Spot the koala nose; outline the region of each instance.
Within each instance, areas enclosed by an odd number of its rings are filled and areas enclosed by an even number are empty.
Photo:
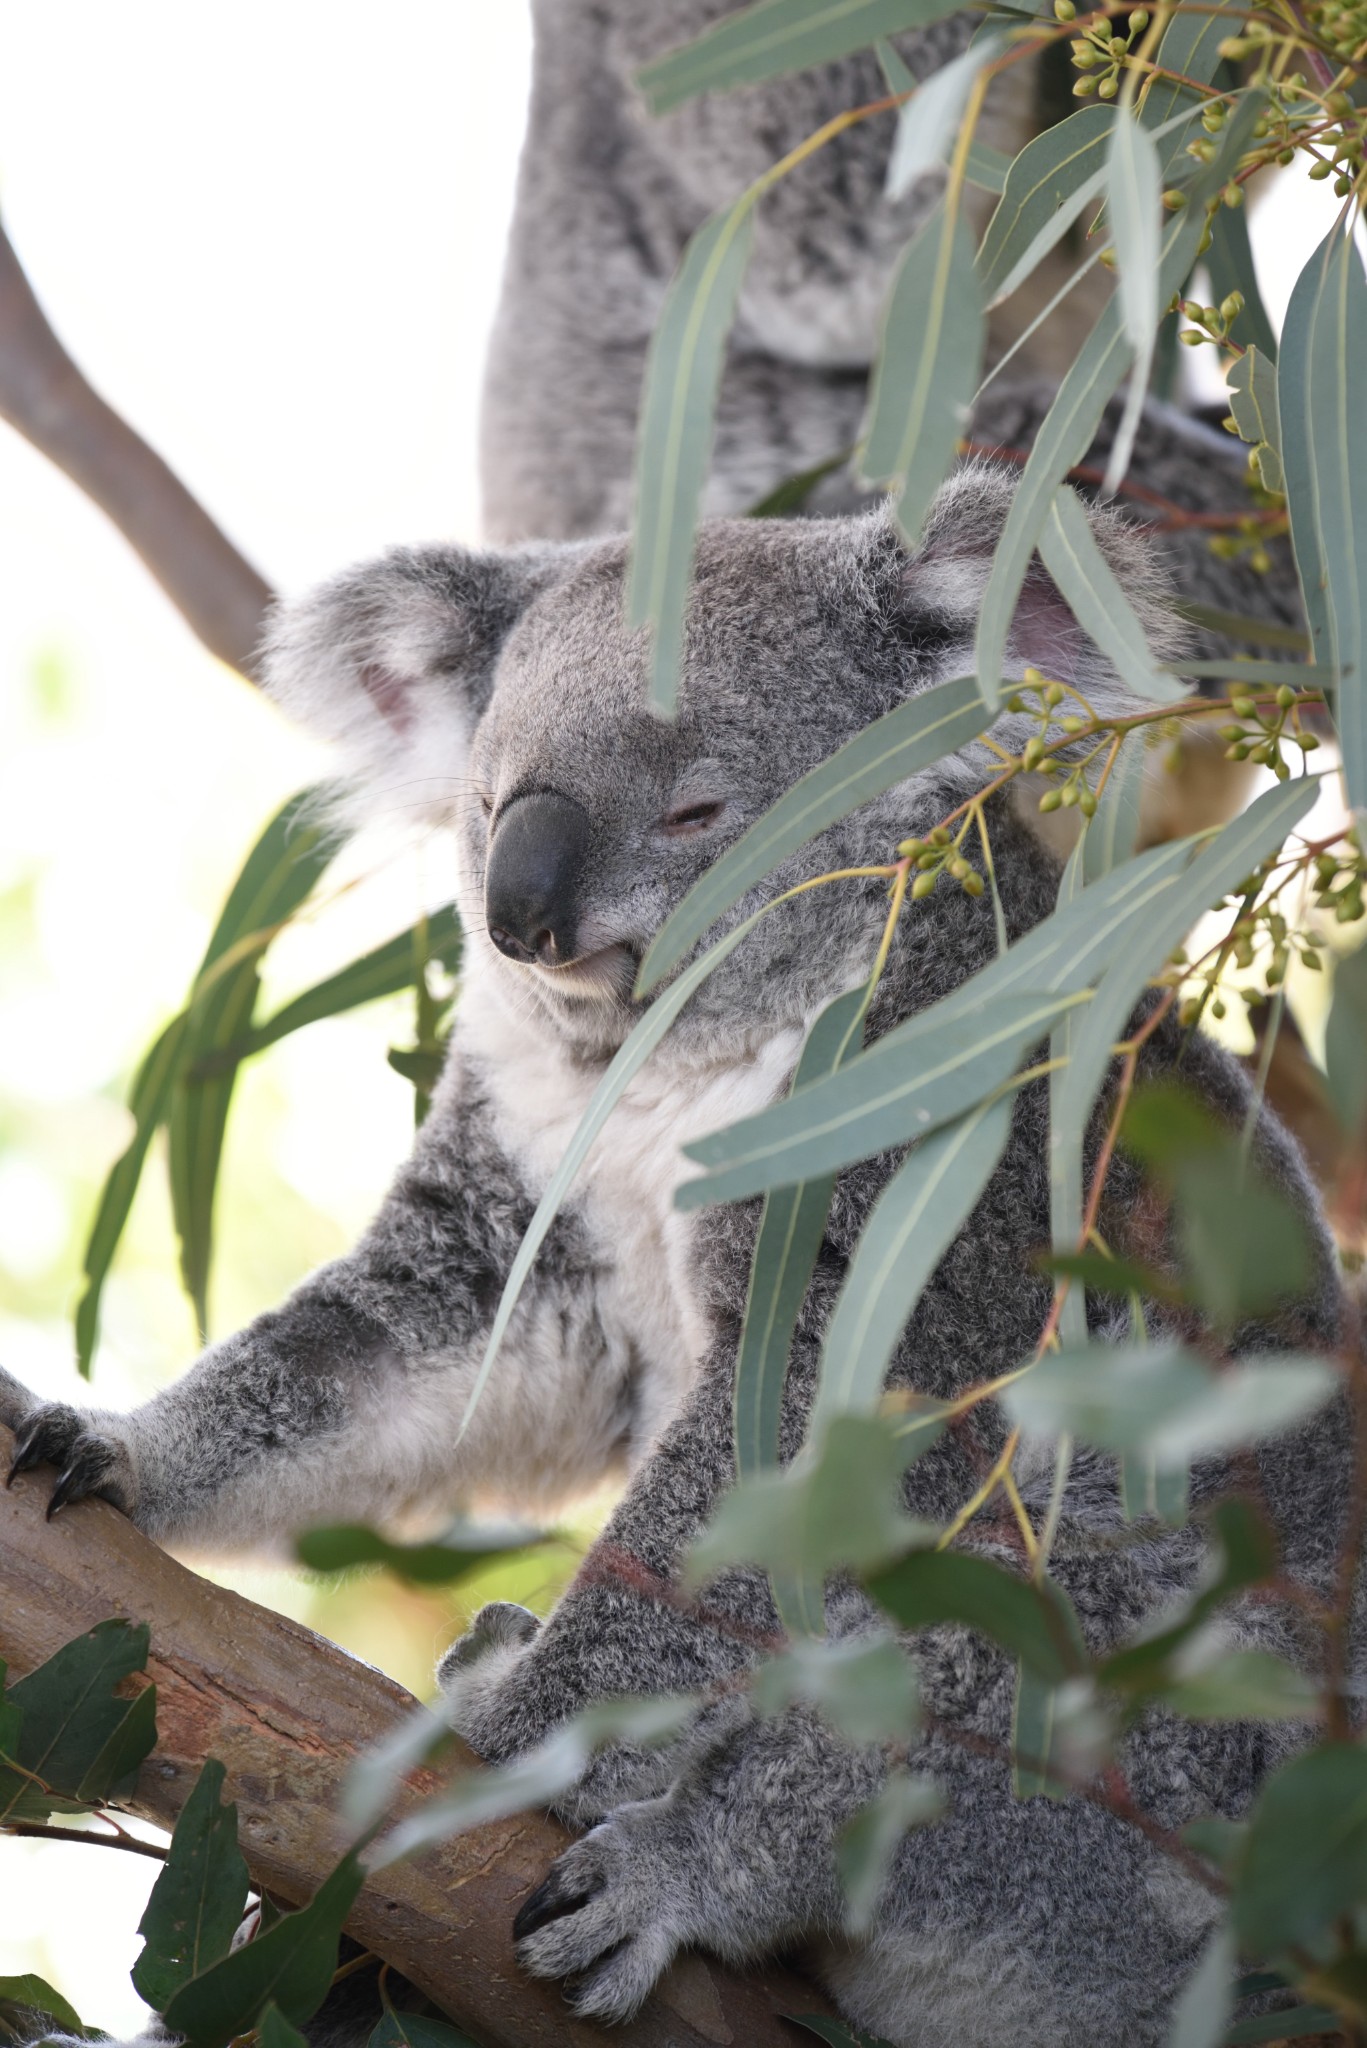
[[[580,804],[555,792],[542,791],[515,798],[495,828],[486,875],[485,909],[489,938],[504,956],[523,963],[564,964],[574,958],[579,882],[591,832],[590,817]]]

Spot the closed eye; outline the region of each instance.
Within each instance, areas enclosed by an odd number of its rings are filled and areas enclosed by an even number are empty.
[[[670,837],[690,836],[705,830],[713,824],[720,815],[724,807],[721,801],[691,803],[670,813],[662,820],[660,829]]]

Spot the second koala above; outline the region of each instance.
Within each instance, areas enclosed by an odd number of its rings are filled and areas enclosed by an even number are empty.
[[[484,1757],[510,1759],[595,1698],[724,1686],[680,1742],[648,1755],[620,1745],[598,1756],[563,1811],[588,1830],[518,1916],[519,1955],[531,1971],[570,1979],[579,2012],[625,2018],[680,1948],[694,1943],[740,1961],[800,1942],[851,2019],[908,2048],[1149,2048],[1163,2039],[1171,2000],[1197,1958],[1216,1905],[1138,1830],[1084,1799],[1016,1801],[1009,1780],[1012,1666],[960,1627],[917,1637],[928,1728],[916,1761],[945,1785],[946,1818],[905,1838],[868,1939],[845,1939],[834,1842],[886,1773],[882,1751],[851,1747],[803,1707],[763,1720],[725,1686],[779,1627],[765,1576],[729,1569],[694,1607],[673,1595],[680,1559],[733,1479],[731,1390],[759,1205],[676,1212],[680,1143],[770,1103],[787,1088],[807,1028],[828,1000],[866,976],[886,920],[886,884],[858,878],[797,898],[760,924],[693,998],[609,1121],[538,1259],[485,1392],[461,1434],[469,1393],[518,1242],[605,1065],[641,1012],[632,987],[642,952],[701,871],[803,773],[905,697],[970,669],[977,607],[1011,491],[1003,472],[979,463],[943,488],[919,548],[908,554],[887,514],[795,522],[720,521],[702,532],[676,724],[645,708],[646,646],[622,627],[622,539],[471,553],[447,546],[397,551],[284,610],[273,635],[271,685],[284,707],[338,743],[357,788],[383,805],[399,793],[454,829],[467,958],[448,1064],[414,1151],[362,1242],[132,1415],[37,1405],[11,1381],[0,1385],[0,1411],[20,1429],[15,1472],[56,1465],[53,1506],[98,1491],[174,1547],[241,1550],[338,1513],[371,1519],[483,1497],[541,1509],[615,1471],[632,1475],[622,1503],[568,1594],[543,1626],[515,1608],[488,1612],[442,1667],[453,1719]],[[1016,1365],[1037,1341],[1051,1295],[1030,1254],[1049,1237],[1046,1099],[1040,1082],[1021,1090],[1004,1162],[926,1290],[894,1358],[892,1381],[943,1398]],[[1203,1568],[1201,1530],[1149,1527],[1124,1544],[1114,1468],[1083,1455],[1069,1481],[1055,1563],[1095,1648],[1125,1637]],[[1151,1714],[1128,1737],[1127,1782],[1159,1828],[1244,1809],[1286,1735]],[[1290,1574],[1326,1589],[1347,1496],[1348,1429],[1338,1405],[1255,1455]],[[904,914],[867,1026],[875,1037],[968,979],[997,950],[991,899],[943,887]],[[982,778],[985,754],[970,748],[868,805],[791,858],[722,928],[802,876],[878,862],[908,833],[929,831]],[[842,1173],[792,1351],[783,1454],[801,1442],[825,1326],[864,1222],[898,1160],[884,1156]],[[1312,1290],[1244,1343],[1333,1347],[1340,1313],[1332,1251],[1292,1143],[1261,1113],[1257,1155],[1301,1209],[1317,1253]],[[1017,619],[1014,673],[1031,663],[1114,705],[1120,688],[1037,569]],[[911,1467],[904,1494],[910,1511],[943,1522],[968,1501],[1006,1432],[990,1404]],[[1059,869],[1005,799],[988,813],[1008,933],[1014,940],[1054,908]],[[1198,1037],[1183,1072],[1225,1120],[1244,1118],[1250,1093],[1236,1064]],[[1097,514],[1097,537],[1161,646],[1156,574],[1132,537]],[[1121,1160],[1109,1182],[1103,1233],[1121,1247],[1140,1195],[1136,1169]],[[1306,1659],[1278,1607],[1238,1613],[1236,1637]],[[832,1589],[828,1623],[838,1636],[880,1626],[849,1586]],[[1052,1468],[1020,1468],[1027,1510],[1043,1514]],[[1144,1051],[1147,1073],[1177,1058],[1177,1032],[1161,1026]],[[1215,1461],[1197,1470],[1198,1499],[1217,1493],[1228,1473]],[[1003,1543],[974,1524],[974,1546],[1010,1560]]]

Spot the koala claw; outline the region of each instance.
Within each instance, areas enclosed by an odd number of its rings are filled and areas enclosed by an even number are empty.
[[[82,1414],[63,1404],[50,1404],[34,1411],[16,1433],[15,1454],[6,1479],[7,1488],[21,1474],[42,1464],[56,1465],[60,1470],[45,1512],[49,1521],[64,1507],[96,1493],[125,1509],[127,1490],[114,1475],[124,1456],[117,1444],[87,1429]]]
[[[679,1948],[690,1938],[683,1915],[666,1895],[672,1858],[653,1821],[659,1803],[645,1802],[606,1821],[559,1857],[545,1880],[522,1904],[513,1926],[519,1964],[534,1976],[569,1979],[565,1999],[578,2015],[605,2021],[625,2021],[635,2014]]]

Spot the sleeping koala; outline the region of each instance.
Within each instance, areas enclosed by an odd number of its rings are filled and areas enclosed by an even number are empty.
[[[680,1947],[697,1943],[738,1962],[799,1942],[851,2019],[908,2048],[1150,2048],[1198,1951],[1215,1904],[1140,1831],[1084,1798],[1015,1800],[1010,1783],[1011,1666],[960,1628],[917,1639],[928,1731],[915,1760],[946,1787],[947,1816],[903,1842],[869,1939],[846,1940],[833,1843],[888,1769],[882,1751],[850,1746],[804,1708],[759,1720],[735,1683],[780,1626],[762,1573],[729,1569],[692,1605],[674,1590],[681,1557],[734,1477],[730,1403],[758,1205],[678,1214],[679,1144],[783,1093],[812,1018],[866,974],[887,915],[884,883],[858,877],[797,898],[770,916],[697,992],[607,1124],[528,1281],[487,1389],[462,1435],[466,1400],[520,1235],[605,1065],[640,1013],[632,982],[643,951],[698,874],[795,779],[908,695],[970,668],[976,608],[1011,491],[1003,471],[977,464],[942,489],[920,546],[908,555],[885,511],[833,520],[716,522],[702,530],[677,724],[647,711],[644,642],[621,626],[624,541],[545,544],[483,555],[444,546],[402,551],[341,577],[282,613],[273,633],[271,684],[283,705],[339,743],[354,779],[380,801],[400,790],[457,829],[456,891],[469,947],[448,1065],[411,1158],[361,1243],[131,1416],[0,1400],[20,1426],[15,1472],[55,1464],[52,1507],[97,1491],[173,1545],[240,1549],[336,1512],[375,1518],[480,1496],[543,1507],[618,1470],[634,1475],[608,1528],[547,1623],[506,1606],[487,1611],[442,1667],[454,1722],[487,1759],[512,1758],[596,1698],[714,1687],[714,1700],[672,1750],[605,1750],[563,1807],[587,1832],[524,1905],[515,1928],[527,1969],[571,1981],[580,2013],[626,2018]],[[1046,1098],[1040,1082],[1021,1090],[1004,1162],[916,1308],[894,1361],[892,1381],[943,1398],[1017,1365],[1037,1341],[1051,1293],[1029,1256],[1049,1235]],[[1081,1456],[1070,1480],[1054,1560],[1095,1646],[1116,1642],[1202,1569],[1200,1529],[1124,1528],[1110,1463]],[[1285,1737],[1264,1727],[1194,1725],[1155,1713],[1129,1739],[1126,1774],[1148,1821],[1170,1830],[1201,1813],[1239,1814]],[[1348,1425],[1336,1406],[1255,1457],[1290,1573],[1326,1589],[1348,1489]],[[944,886],[903,915],[867,1026],[874,1036],[935,1001],[995,956],[991,901]],[[901,837],[930,830],[985,774],[978,744],[844,820],[795,856],[722,925],[802,876],[885,861]],[[794,1343],[783,1425],[784,1456],[801,1442],[826,1321],[865,1219],[897,1162],[885,1156],[842,1173]],[[1246,1344],[1334,1345],[1340,1315],[1333,1255],[1293,1145],[1263,1112],[1257,1152],[1304,1213],[1317,1252],[1314,1287]],[[1037,567],[1018,616],[1013,655],[1114,704],[1120,690]],[[912,1513],[944,1521],[972,1496],[1006,1429],[990,1406],[914,1464],[903,1491]],[[1053,909],[1059,870],[1022,818],[1000,797],[989,811],[1005,919],[1013,941]],[[1227,1120],[1245,1116],[1250,1092],[1234,1062],[1201,1038],[1185,1048],[1184,1075]],[[1096,514],[1097,536],[1162,645],[1156,572],[1111,518]],[[1123,1159],[1110,1177],[1102,1230],[1121,1246],[1141,1190]],[[1242,1615],[1238,1637],[1307,1659],[1278,1606]],[[878,1626],[862,1594],[833,1584],[827,1618],[836,1636]],[[1174,1062],[1179,1035],[1165,1025],[1147,1043],[1146,1072]],[[1050,1475],[1025,1465],[1026,1508],[1042,1516]],[[974,1544],[1011,1562],[999,1523],[974,1523]],[[1214,1463],[1197,1475],[1203,1500],[1228,1476]]]

